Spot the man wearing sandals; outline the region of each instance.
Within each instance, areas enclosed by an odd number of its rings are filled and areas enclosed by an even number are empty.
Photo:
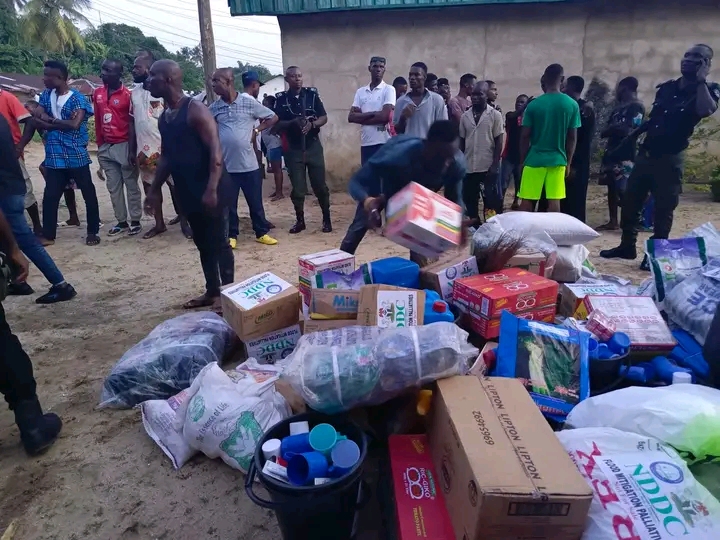
[[[206,293],[186,303],[183,307],[187,309],[210,306],[216,311],[220,310],[220,286],[232,283],[234,278],[234,257],[228,241],[228,214],[226,189],[222,189],[223,157],[219,139],[217,125],[209,109],[201,102],[184,95],[182,88],[183,78],[182,71],[176,62],[169,60],[160,60],[151,65],[147,86],[153,97],[164,99],[165,109],[158,122],[162,143],[162,151],[154,179],[148,191],[145,206],[146,213],[152,215],[162,186],[172,174],[179,203],[192,229],[194,243],[198,249],[206,284]]]
[[[85,201],[87,218],[87,231],[86,244],[92,246],[101,243],[98,234],[100,221],[98,201],[90,169],[91,160],[87,148],[88,140],[87,119],[94,114],[92,107],[84,95],[68,86],[68,70],[64,63],[52,60],[45,62],[43,80],[46,87],[39,99],[39,106],[35,109],[33,121],[36,128],[46,130],[45,153],[46,183],[43,201],[43,230],[45,239],[52,243],[56,239],[58,207],[60,199],[70,180],[74,180],[81,191]]]
[[[158,120],[164,109],[162,100],[152,97],[149,91],[143,86],[148,77],[150,67],[154,61],[152,54],[147,51],[142,51],[137,54],[132,70],[133,79],[136,85],[131,92],[130,126],[129,147],[129,159],[133,165],[138,164],[141,180],[146,194],[154,178],[161,151],[161,139],[158,127]],[[162,208],[163,199],[160,191],[157,203],[154,209],[155,225],[143,235],[143,239],[149,239],[166,232],[167,228],[164,219]],[[180,222],[183,234],[188,238],[192,238],[191,230],[177,203],[172,179],[170,177],[167,182],[177,216],[169,222],[170,226]]]

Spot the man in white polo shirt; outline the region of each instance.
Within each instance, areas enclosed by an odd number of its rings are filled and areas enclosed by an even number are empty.
[[[361,125],[361,164],[364,165],[390,137],[388,125],[392,117],[392,112],[396,102],[395,88],[383,81],[386,63],[385,58],[375,56],[370,59],[368,70],[371,76],[371,82],[366,86],[359,88],[356,92],[352,106],[348,116],[348,122]]]

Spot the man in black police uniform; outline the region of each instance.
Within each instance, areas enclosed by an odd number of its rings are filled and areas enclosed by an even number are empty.
[[[300,68],[292,66],[285,71],[285,79],[290,89],[276,94],[275,113],[280,117],[274,131],[280,133],[284,140],[284,157],[292,186],[291,197],[296,214],[296,224],[289,230],[290,234],[297,234],[306,229],[304,210],[304,203],[307,192],[306,169],[313,190],[318,200],[322,212],[323,222],[322,231],[328,233],[332,231],[329,191],[325,179],[325,166],[323,148],[319,139],[319,129],[327,123],[327,113],[315,87],[302,87],[303,78]]]
[[[649,120],[634,132],[636,137],[645,132],[647,136],[640,146],[633,170],[630,175],[621,213],[622,240],[620,246],[599,252],[601,257],[633,260],[637,257],[636,243],[641,211],[649,192],[653,194],[655,201],[654,230],[653,239],[668,239],[672,227],[673,213],[679,202],[682,185],[683,156],[695,127],[702,119],[710,116],[717,110],[720,97],[720,85],[706,81],[714,51],[709,46],[701,44],[692,47],[685,54],[681,62],[681,77],[658,85]],[[640,269],[648,270],[647,260],[644,259]]]

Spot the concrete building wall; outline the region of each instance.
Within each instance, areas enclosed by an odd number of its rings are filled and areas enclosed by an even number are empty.
[[[720,11],[716,0],[687,0],[680,2],[669,0],[588,0],[580,3],[548,3],[478,6],[421,10],[346,12],[280,17],[284,66],[297,65],[303,70],[305,85],[317,87],[329,113],[329,121],[323,132],[328,179],[334,189],[343,189],[350,175],[359,165],[359,126],[347,124],[347,114],[357,88],[368,83],[367,66],[372,55],[386,56],[388,62],[385,80],[389,83],[398,75],[407,76],[409,66],[416,61],[425,61],[431,72],[449,79],[455,92],[462,73],[471,72],[481,78],[494,80],[499,85],[499,103],[505,111],[510,110],[518,93],[540,94],[539,79],[547,64],[558,62],[564,66],[566,75],[582,75],[587,83],[596,76],[613,87],[623,77],[633,75],[640,80],[640,96],[648,107],[652,101],[656,84],[679,76],[679,62],[685,50],[696,42],[708,43],[720,53]],[[720,79],[720,66],[715,77]]]

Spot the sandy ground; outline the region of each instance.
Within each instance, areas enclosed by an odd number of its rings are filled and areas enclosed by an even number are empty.
[[[0,536],[12,520],[17,520],[15,539],[179,539],[277,539],[280,535],[271,512],[255,507],[244,494],[243,475],[218,461],[198,456],[178,472],[144,432],[138,411],[95,410],[103,379],[121,355],[160,322],[181,313],[180,304],[204,290],[197,252],[176,226],[163,235],[147,242],[138,237],[109,239],[104,234],[100,247],[85,247],[82,229],[61,229],[50,252],[79,294],[74,301],[47,307],[36,306],[32,297],[11,298],[4,303],[11,326],[34,362],[40,398],[45,408],[61,415],[66,425],[57,444],[42,458],[29,459],[22,452],[11,413],[0,410]],[[346,194],[333,195],[334,233],[322,235],[319,208],[314,200],[307,203],[308,231],[291,238],[286,232],[294,220],[289,198],[277,203],[266,203],[267,216],[277,225],[278,246],[268,247],[255,243],[246,209],[240,204],[242,234],[236,254],[236,280],[270,269],[291,282],[297,281],[297,256],[338,246],[355,209]],[[690,193],[684,196],[674,224],[677,236],[708,220],[720,223],[720,205],[710,203],[707,193]],[[596,257],[599,249],[617,245],[619,234],[606,234],[588,246],[600,271],[641,279],[644,275],[636,270],[639,261],[606,262]],[[359,262],[406,252],[375,234],[368,236],[358,251]],[[588,201],[589,223],[595,227],[605,221],[606,213],[603,188],[592,187]],[[96,179],[105,234],[114,219],[104,183]],[[37,194],[42,194],[42,177],[36,172],[43,148],[34,145],[27,158]],[[40,294],[48,286],[40,273],[31,268],[30,282]],[[82,198],[78,197],[81,219],[85,216]],[[378,534],[366,533],[360,538],[376,538]],[[168,219],[175,214],[166,203]]]

